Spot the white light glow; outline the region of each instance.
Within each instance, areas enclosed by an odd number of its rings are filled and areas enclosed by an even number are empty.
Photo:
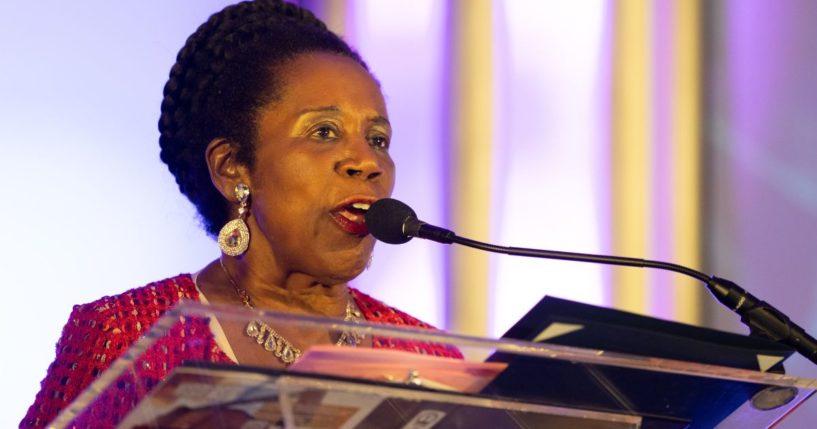
[[[499,83],[504,107],[504,127],[496,143],[504,159],[497,185],[497,210],[501,215],[497,223],[496,240],[505,245],[594,253],[601,251],[599,218],[606,209],[599,205],[604,192],[599,183],[604,160],[600,158],[606,137],[603,114],[599,107],[604,104],[602,83],[605,2],[530,1],[526,2],[498,2],[496,7],[503,7],[504,29],[507,33],[507,61],[502,65],[504,82]],[[533,260],[522,258],[496,257],[495,264],[493,335],[500,335],[546,294],[592,303],[601,303],[603,299],[602,270],[592,265],[569,262]]]

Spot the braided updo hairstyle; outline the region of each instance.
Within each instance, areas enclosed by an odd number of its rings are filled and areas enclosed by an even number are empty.
[[[216,237],[221,226],[229,220],[230,206],[211,182],[205,157],[205,148],[214,138],[226,138],[233,146],[238,161],[252,170],[254,162],[254,146],[256,137],[256,116],[259,109],[276,100],[282,90],[278,73],[281,66],[298,55],[313,52],[335,53],[351,58],[369,70],[359,55],[307,10],[280,0],[258,0],[239,2],[213,15],[190,36],[179,53],[165,86],[159,123],[161,158],[174,176],[181,192],[195,205],[208,234]]]

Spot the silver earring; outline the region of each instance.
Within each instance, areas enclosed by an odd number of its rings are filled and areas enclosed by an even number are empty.
[[[234,191],[236,198],[239,202],[238,217],[228,222],[220,231],[218,238],[218,244],[224,254],[231,256],[239,256],[246,252],[248,248],[250,237],[249,231],[245,220],[248,209],[248,202],[250,194],[249,186],[239,182],[235,187]]]

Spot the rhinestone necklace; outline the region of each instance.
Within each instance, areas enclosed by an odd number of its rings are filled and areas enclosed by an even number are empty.
[[[301,350],[291,343],[266,323],[256,320],[252,320],[247,323],[244,331],[245,335],[254,338],[256,342],[286,365],[290,364],[299,358],[302,354]],[[219,257],[219,264],[230,282],[236,293],[246,307],[253,309],[249,295],[246,290],[242,288],[237,284],[224,265],[223,260]],[[361,343],[365,336],[357,331],[351,332],[344,330],[336,342],[337,347],[344,345],[354,347]],[[352,298],[348,294],[344,321],[353,321],[357,323],[362,319],[361,312],[354,306]]]

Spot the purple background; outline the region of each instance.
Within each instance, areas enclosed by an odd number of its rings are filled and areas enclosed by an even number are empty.
[[[159,161],[156,124],[161,90],[178,49],[195,27],[228,2],[196,0],[87,1],[71,3],[47,0],[6,4],[0,14],[0,140],[2,147],[0,181],[7,189],[2,208],[4,246],[0,246],[0,283],[5,297],[0,302],[0,362],[4,382],[0,394],[0,427],[14,427],[30,404],[54,352],[53,346],[72,306],[182,272],[196,271],[217,255],[217,246],[198,229],[193,209],[177,191],[172,178]],[[817,84],[817,3],[807,0],[720,0],[706,4],[704,123],[705,269],[735,281],[774,304],[813,333],[817,331],[816,293],[817,271]],[[494,55],[496,130],[492,176],[492,237],[478,237],[503,244],[600,253],[609,246],[609,120],[612,0],[573,2],[555,1],[495,2]],[[447,3],[431,0],[349,1],[350,42],[358,47],[383,85],[395,130],[394,156],[399,170],[395,195],[412,205],[426,221],[441,222],[446,218],[444,154],[446,50],[444,44]],[[598,304],[609,303],[609,291],[602,271],[594,266],[493,257],[491,335],[499,335],[545,293]],[[403,247],[378,245],[373,268],[355,283],[362,289],[431,323],[443,324],[445,263],[441,246],[415,241]],[[745,333],[732,313],[709,304],[706,325]],[[817,404],[808,403],[781,427],[806,427],[817,415]],[[795,357],[788,371],[817,379],[813,366]],[[659,78],[654,97],[667,93]],[[666,37],[665,29],[657,28],[653,37]],[[659,156],[655,163],[672,162]]]

